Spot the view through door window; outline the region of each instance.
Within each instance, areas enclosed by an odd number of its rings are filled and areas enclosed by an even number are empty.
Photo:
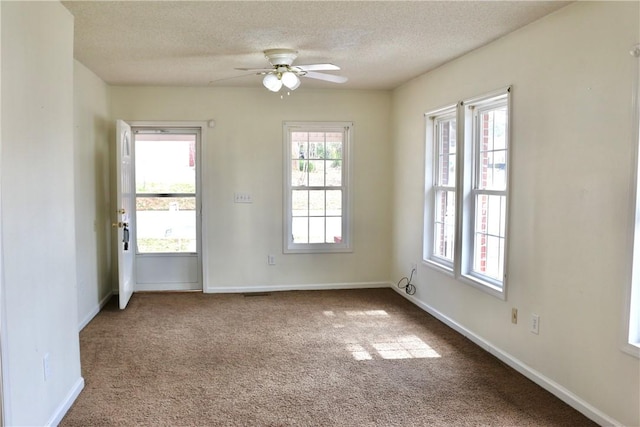
[[[138,253],[193,253],[197,252],[196,227],[196,146],[197,134],[146,133],[138,132],[135,137],[136,218],[136,237]]]

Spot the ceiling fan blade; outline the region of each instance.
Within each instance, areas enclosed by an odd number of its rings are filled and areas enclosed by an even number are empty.
[[[310,71],[305,73],[303,77],[327,81],[335,83],[345,83],[348,79],[347,77],[323,73],[314,72]]]
[[[235,70],[253,72],[267,72],[272,71],[275,69],[272,67],[270,68],[234,68]]]
[[[318,64],[298,65],[292,66],[292,68],[296,68],[301,70],[304,71],[336,71],[341,69],[337,66],[333,64],[327,63],[323,64]]]
[[[230,80],[245,77],[250,76],[254,76],[257,74],[255,73],[251,73],[249,74],[243,74],[235,76],[228,77],[216,79],[209,81],[208,85],[214,85],[215,83]]]

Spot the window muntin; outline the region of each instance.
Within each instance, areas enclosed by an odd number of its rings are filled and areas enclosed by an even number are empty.
[[[285,124],[286,162],[287,168],[286,197],[285,252],[329,252],[350,250],[350,241],[348,233],[348,189],[347,185],[348,177],[346,167],[351,124],[322,123],[304,124],[291,123]]]

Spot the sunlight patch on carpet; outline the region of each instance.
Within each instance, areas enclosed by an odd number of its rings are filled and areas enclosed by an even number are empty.
[[[351,342],[347,343],[346,348],[351,354],[355,360],[371,360],[378,357],[387,360],[411,359],[428,358],[441,358],[440,354],[418,337],[414,335],[406,335],[395,337],[382,337],[363,345],[362,343],[356,342]]]
[[[345,311],[345,314],[350,317],[361,316],[366,316],[385,317],[389,316],[387,312],[384,310],[369,310],[363,311],[357,310],[359,311]]]

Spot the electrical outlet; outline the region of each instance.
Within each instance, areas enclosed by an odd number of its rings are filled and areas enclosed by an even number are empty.
[[[44,381],[47,381],[49,377],[50,379],[51,374],[50,357],[49,353],[46,353],[43,357],[43,367]]]
[[[271,254],[270,253],[267,257],[268,265],[275,265],[275,256]]]
[[[514,324],[517,324],[518,318],[518,312],[517,308],[512,308],[511,318],[511,322]]]
[[[539,315],[538,315],[534,313],[534,314],[531,315],[531,327],[530,331],[535,334],[539,334],[539,324],[540,320]]]

